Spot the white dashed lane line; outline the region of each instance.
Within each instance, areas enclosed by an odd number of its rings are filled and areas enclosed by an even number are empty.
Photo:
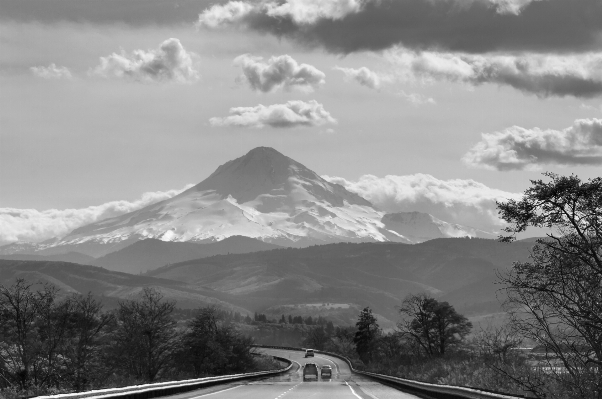
[[[302,383],[299,383],[297,384],[281,394],[274,399],[279,399],[281,398],[294,389],[299,385]]]

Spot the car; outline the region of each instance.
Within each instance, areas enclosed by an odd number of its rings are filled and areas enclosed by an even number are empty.
[[[317,364],[313,363],[306,363],[303,368],[303,381],[314,380],[318,381],[318,368]]]
[[[327,365],[321,367],[321,378],[328,378],[328,379],[332,378],[332,370],[331,366]]]
[[[314,353],[313,349],[306,349],[304,357],[306,358],[310,357],[314,357]]]

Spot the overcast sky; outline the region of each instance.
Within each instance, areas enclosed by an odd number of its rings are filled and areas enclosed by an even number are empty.
[[[89,222],[137,209],[203,180],[220,165],[258,146],[269,146],[361,194],[386,211],[426,210],[445,220],[491,229],[498,227],[493,200],[514,197],[545,171],[563,174],[574,173],[585,179],[602,174],[602,0],[278,0],[253,1],[159,0],[0,0],[0,242],[47,239]]]

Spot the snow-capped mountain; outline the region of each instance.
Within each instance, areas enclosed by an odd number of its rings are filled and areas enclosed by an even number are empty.
[[[493,239],[497,238],[495,234],[487,232],[470,227],[443,221],[427,213],[415,212],[401,212],[397,213],[390,213],[383,216],[382,221],[386,229],[397,233],[416,243],[423,242],[431,239],[440,238],[465,237],[471,237]]]
[[[259,239],[265,242],[288,246],[301,246],[345,241],[356,242],[392,242],[415,243],[438,237],[479,236],[476,230],[440,221],[427,214],[413,213],[388,215],[376,209],[369,201],[337,184],[328,182],[303,165],[271,148],[257,147],[243,156],[222,165],[204,181],[174,197],[133,212],[80,227],[64,237],[36,244],[22,246],[22,250],[11,245],[0,248],[0,254],[22,252],[52,254],[75,251],[94,256],[100,256],[116,251],[142,239],[152,238],[164,241],[208,243],[239,235]]]

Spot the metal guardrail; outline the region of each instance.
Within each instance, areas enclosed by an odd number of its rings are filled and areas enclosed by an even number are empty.
[[[293,364],[290,360],[282,357],[275,356],[272,358],[289,364],[283,369],[258,372],[195,379],[149,384],[98,390],[84,392],[35,397],[35,399],[79,399],[83,398],[88,399],[148,399],[191,391],[211,386],[236,381],[280,374],[284,373],[290,370]]]
[[[352,372],[368,377],[389,386],[391,386],[423,398],[434,399],[513,399],[527,397],[523,396],[485,391],[476,388],[444,385],[428,383],[368,372],[355,369],[350,360],[343,356],[338,354],[324,351],[314,350],[315,353],[323,354],[338,358],[346,362],[349,366]],[[255,345],[255,347],[287,350],[304,351],[304,348],[260,345]]]

